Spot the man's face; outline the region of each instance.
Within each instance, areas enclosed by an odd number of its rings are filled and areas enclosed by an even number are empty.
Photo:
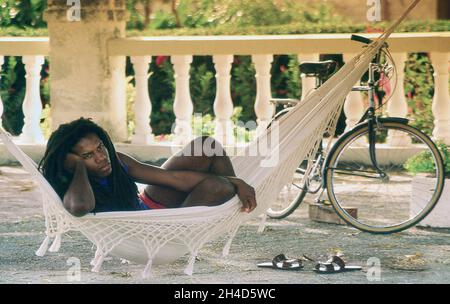
[[[80,139],[76,145],[72,148],[72,152],[79,156],[83,159],[85,165],[90,175],[99,178],[103,178],[108,176],[111,174],[112,170],[111,164],[108,151],[98,136],[94,133],[89,133],[84,137]]]

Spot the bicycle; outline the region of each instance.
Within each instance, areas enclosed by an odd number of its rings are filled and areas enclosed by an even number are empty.
[[[445,174],[442,157],[435,144],[429,136],[408,124],[408,119],[395,117],[383,117],[378,113],[383,105],[382,101],[376,109],[375,102],[375,91],[380,84],[380,77],[375,76],[383,74],[387,75],[394,69],[388,62],[382,63],[382,54],[390,58],[387,43],[380,50],[368,67],[368,80],[366,85],[355,86],[352,90],[368,92],[369,106],[357,124],[343,134],[326,150],[320,149],[314,159],[303,161],[296,170],[293,181],[300,180],[299,184],[291,183],[299,189],[299,193],[285,206],[268,208],[267,213],[272,218],[283,218],[295,211],[304,199],[307,193],[319,194],[315,201],[323,203],[322,197],[325,189],[330,203],[340,218],[350,225],[363,231],[374,233],[390,233],[402,231],[419,223],[436,205],[443,190]],[[413,159],[417,162],[423,162],[427,159],[432,161],[431,173],[426,176],[414,175],[408,171],[408,163]],[[372,40],[353,34],[351,39],[369,45]],[[275,120],[284,114],[274,116]],[[356,207],[357,214],[353,213]],[[320,61],[316,66],[321,66]],[[284,113],[290,110],[286,108]]]

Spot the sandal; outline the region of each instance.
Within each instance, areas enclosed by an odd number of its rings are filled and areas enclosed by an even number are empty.
[[[265,262],[257,264],[258,267],[277,269],[286,270],[299,270],[303,268],[303,263],[301,259],[293,259],[287,258],[284,254],[280,254],[276,256],[275,256],[271,262]]]
[[[362,270],[362,266],[349,266],[345,264],[345,263],[340,257],[336,256],[331,256],[333,257],[326,262],[323,262],[325,263],[320,262],[315,265],[315,267],[314,271],[318,273],[325,274],[339,273],[344,272],[351,271]]]

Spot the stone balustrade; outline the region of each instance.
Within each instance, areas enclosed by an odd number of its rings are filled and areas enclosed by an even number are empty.
[[[216,118],[215,137],[226,145],[234,145],[232,118],[233,102],[230,92],[231,67],[234,55],[251,55],[256,71],[256,98],[253,106],[257,119],[258,131],[265,129],[274,113],[273,105],[268,101],[271,97],[270,70],[274,55],[283,54],[298,54],[299,61],[310,60],[317,60],[320,54],[342,54],[346,62],[361,50],[362,44],[350,40],[350,34],[320,34],[313,35],[180,37],[149,37],[109,39],[106,43],[108,55],[116,61],[129,56],[135,72],[135,132],[131,143],[138,145],[154,144],[150,118],[152,109],[147,79],[151,56],[162,55],[170,56],[174,71],[176,88],[173,109],[176,118],[175,122],[173,144],[183,144],[192,138],[191,122],[194,109],[189,88],[189,70],[194,55],[212,56],[216,72],[216,97],[214,103],[214,113]],[[419,52],[429,52],[435,74],[435,90],[432,109],[435,120],[434,137],[450,144],[450,125],[449,72],[450,32],[393,34],[389,40],[390,49],[397,67],[397,85],[386,108],[389,116],[407,117],[407,106],[403,84],[405,62],[408,53]],[[49,38],[21,38],[5,37],[0,39],[0,68],[5,56],[22,56],[26,72],[26,92],[23,104],[24,122],[22,133],[18,139],[23,144],[43,144],[45,140],[39,126],[42,108],[39,89],[40,72],[45,56],[50,56],[51,61]],[[351,92],[348,96],[344,109],[348,128],[356,123],[364,111],[363,99],[361,93]],[[314,79],[302,78],[303,97],[315,86]],[[87,112],[71,107],[67,117],[78,117]],[[111,91],[111,96],[123,99],[123,90],[119,89],[116,97]],[[118,100],[117,108],[121,108],[124,100]],[[376,38],[377,34],[363,34],[367,37]],[[0,115],[4,112],[0,101]],[[52,68],[61,69],[61,63]],[[123,73],[123,69],[118,69],[116,73]],[[84,96],[90,92],[85,92],[79,96]],[[50,75],[55,72],[51,68]]]
[[[317,61],[320,54],[343,54],[344,61],[348,61],[361,50],[362,44],[350,40],[350,34],[319,34],[317,35],[261,36],[180,37],[147,37],[115,39],[109,42],[109,51],[111,55],[147,56],[152,55],[169,55],[179,61],[180,56],[191,59],[193,55],[211,55],[215,64],[217,84],[214,111],[216,118],[215,136],[226,145],[233,143],[232,125],[231,118],[233,102],[230,96],[230,70],[234,55],[251,55],[256,71],[255,75],[257,86],[256,98],[254,106],[259,132],[266,127],[274,110],[269,101],[271,93],[270,80],[270,69],[274,54],[298,54],[299,61]],[[392,97],[387,105],[388,116],[407,117],[407,105],[403,83],[405,78],[404,68],[408,52],[429,52],[433,63],[436,87],[433,103],[433,111],[435,118],[434,137],[450,144],[450,102],[448,92],[448,64],[450,48],[450,33],[394,33],[388,41],[397,69],[397,83],[392,79]],[[178,143],[187,142],[191,137],[183,136],[181,142],[177,133],[181,131],[183,135],[190,134],[188,121],[192,115],[192,103],[189,90],[189,76],[176,77],[176,93],[174,107],[176,119],[175,137]],[[360,118],[364,111],[363,98],[360,92],[351,92],[348,96],[344,109],[347,119],[347,128],[351,128]],[[302,78],[302,98],[315,87],[315,80],[311,78]],[[187,75],[188,65],[174,64],[175,75]],[[364,34],[364,36],[374,39],[379,34]],[[399,140],[388,139],[388,143],[393,144]]]

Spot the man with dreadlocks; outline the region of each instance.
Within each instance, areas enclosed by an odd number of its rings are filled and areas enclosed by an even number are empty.
[[[209,137],[198,137],[178,153],[170,158],[160,167],[144,164],[126,154],[116,151],[107,132],[89,119],[82,118],[62,125],[50,136],[44,156],[39,165],[40,170],[61,198],[66,209],[74,216],[82,216],[91,212],[138,210],[199,206],[212,206],[222,204],[237,194],[243,205],[241,211],[251,212],[256,206],[255,190],[242,180],[236,177],[230,160],[218,142]],[[199,146],[204,147],[204,142],[209,142],[215,154],[211,156],[207,153],[195,153],[194,148]],[[135,181],[147,185],[144,191],[139,194]]]

